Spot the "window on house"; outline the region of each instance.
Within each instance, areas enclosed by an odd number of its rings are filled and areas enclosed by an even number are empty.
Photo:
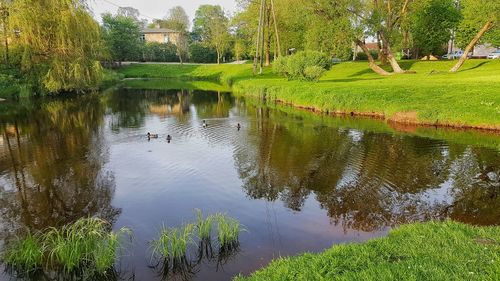
[[[167,33],[166,35],[165,33],[164,38],[164,43],[169,43],[170,41],[170,39]]]
[[[146,41],[146,37],[145,34],[143,34],[141,35],[141,39],[144,43]]]

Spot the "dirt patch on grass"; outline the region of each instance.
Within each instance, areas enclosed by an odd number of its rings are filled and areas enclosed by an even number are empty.
[[[415,124],[419,123],[418,117],[418,113],[414,111],[411,111],[407,112],[398,112],[388,119],[388,121],[406,124]]]

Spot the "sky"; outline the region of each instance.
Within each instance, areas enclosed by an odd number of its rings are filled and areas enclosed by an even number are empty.
[[[141,14],[141,18],[145,18],[150,21],[154,18],[161,18],[165,17],[169,9],[175,6],[182,6],[186,11],[192,23],[196,10],[199,6],[204,4],[219,5],[223,7],[227,12],[232,13],[236,10],[236,0],[91,0],[89,2],[94,14],[94,16],[99,22],[101,19],[100,14],[107,12],[115,13],[118,8],[116,6],[129,7],[133,7],[139,10]]]

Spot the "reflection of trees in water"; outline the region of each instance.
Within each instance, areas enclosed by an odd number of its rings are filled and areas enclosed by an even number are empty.
[[[112,121],[112,130],[118,130],[121,128],[137,128],[143,126],[145,118],[147,114],[153,114],[162,117],[175,116],[178,122],[185,123],[187,120],[187,116],[190,111],[190,105],[194,106],[200,118],[227,117],[231,108],[232,100],[231,96],[227,93],[186,90],[151,90],[122,89],[111,93],[107,97],[107,104],[113,116]]]
[[[200,270],[200,267],[204,264],[215,265],[216,271],[223,270],[224,266],[238,255],[240,251],[240,245],[238,241],[222,246],[218,245],[218,243],[212,243],[210,239],[202,239],[198,241],[197,249],[189,248],[187,254],[179,258],[159,258],[153,259],[153,263],[150,267],[155,270],[158,276],[163,280],[192,280]]]
[[[63,101],[57,100],[39,104],[31,111],[4,119],[0,125],[4,145],[0,145],[0,179],[2,188],[0,192],[1,232],[4,238],[24,228],[40,230],[50,226],[57,226],[69,223],[83,217],[98,216],[113,223],[121,211],[111,206],[115,185],[113,175],[102,170],[107,153],[101,130],[104,113],[104,108],[97,96],[92,95]]]
[[[253,198],[264,198],[270,201],[282,200],[288,208],[299,211],[311,192],[315,193],[316,199],[328,213],[333,223],[342,225],[346,228],[369,231],[408,222],[451,217],[462,221],[479,224],[500,224],[500,216],[497,211],[500,207],[500,154],[489,150],[455,145],[446,146],[442,142],[422,138],[365,132],[348,129],[336,129],[319,126],[309,126],[301,120],[278,111],[257,107],[247,112],[258,120],[250,130],[249,143],[235,155],[238,169],[248,195]]]

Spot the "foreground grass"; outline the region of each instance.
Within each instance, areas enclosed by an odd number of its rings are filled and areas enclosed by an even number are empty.
[[[236,281],[253,280],[425,280],[498,280],[500,276],[500,227],[475,227],[449,221],[442,223],[431,223],[407,225],[390,232],[388,237],[377,239],[361,244],[353,244],[339,245],[319,254],[305,254],[298,257],[277,259],[267,267],[254,273],[249,277],[237,277]]]
[[[130,231],[124,228],[116,232],[109,231],[110,225],[101,219],[90,218],[88,219],[81,219],[72,224],[66,225],[60,228],[51,228],[46,231],[34,234],[28,233],[25,237],[20,237],[8,247],[2,258],[9,268],[21,274],[30,274],[40,271],[51,272],[55,271],[67,274],[89,274],[95,277],[111,274],[118,254],[122,249],[123,235],[130,235]]]
[[[457,74],[448,73],[448,69],[453,65],[454,61],[403,61],[402,66],[406,69],[414,70],[418,74],[396,75],[388,77],[378,76],[370,70],[365,62],[348,62],[336,65],[317,82],[289,81],[272,73],[268,68],[262,76],[252,76],[252,65],[162,65],[142,64],[132,65],[119,71],[128,78],[177,78],[187,80],[216,80],[232,86],[233,91],[237,94],[270,100],[276,100],[299,107],[313,108],[325,112],[347,113],[377,115],[392,121],[461,127],[472,127],[492,129],[500,129],[500,60],[469,60]]]

